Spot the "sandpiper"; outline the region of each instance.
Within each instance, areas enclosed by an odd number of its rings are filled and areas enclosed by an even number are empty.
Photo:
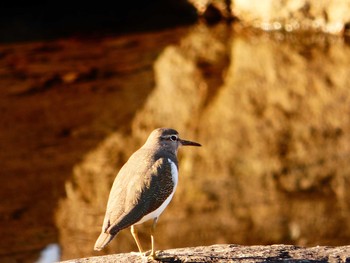
[[[160,215],[170,202],[175,192],[178,181],[178,168],[177,151],[180,146],[202,146],[198,143],[181,139],[177,131],[169,128],[158,128],[152,132],[143,146],[133,154],[120,170],[114,182],[110,193],[101,233],[95,244],[95,250],[101,250],[123,229],[131,226],[131,233],[135,240],[141,255],[145,255],[139,240],[135,226],[144,222],[152,219],[153,223],[151,229],[151,250],[150,257],[156,258],[154,246],[154,232],[157,221]]]

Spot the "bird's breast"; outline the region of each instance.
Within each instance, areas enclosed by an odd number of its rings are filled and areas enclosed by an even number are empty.
[[[171,193],[165,200],[157,209],[146,215],[139,221],[135,224],[140,224],[149,220],[156,218],[158,218],[160,215],[165,209],[169,204],[176,190],[176,189],[178,182],[178,169],[176,164],[169,158],[168,157],[168,161],[171,167],[171,172],[173,184],[174,184],[173,189]]]
[[[169,158],[168,157],[168,162],[169,162],[171,167],[171,171],[172,179],[174,184],[174,188],[173,193],[175,192],[177,186],[178,180],[178,169],[176,164]]]

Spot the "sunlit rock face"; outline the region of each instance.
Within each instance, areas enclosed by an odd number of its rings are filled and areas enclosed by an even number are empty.
[[[242,0],[229,1],[219,0],[190,0],[194,7],[198,10],[199,14],[206,15],[206,10],[215,8],[224,18],[229,18],[233,16],[237,17],[242,23],[246,25],[260,28],[264,30],[307,31],[320,31],[333,34],[341,34],[346,26],[350,21],[350,0],[338,1],[340,0],[324,1],[296,0],[280,1],[270,0],[260,1],[250,0],[252,1]]]
[[[350,22],[350,1],[340,1],[336,0],[332,1],[311,1],[307,0],[299,1],[292,0],[286,1],[254,1],[236,0],[234,3],[234,13],[249,24],[255,25],[267,30],[283,29],[288,31],[297,30],[315,30],[330,33],[341,33],[345,25]]]
[[[171,203],[160,218],[156,232],[156,245],[158,249],[219,243],[259,244],[278,243],[290,243],[300,245],[338,245],[347,243],[350,238],[350,199],[346,192],[350,177],[349,159],[350,143],[349,133],[350,97],[347,90],[350,83],[350,48],[338,38],[307,38],[301,39],[288,35],[254,35],[233,33],[231,28],[221,25],[215,27],[195,26],[178,44],[166,46],[154,64],[154,85],[145,102],[133,117],[129,133],[114,132],[88,153],[73,169],[73,178],[66,183],[67,197],[61,201],[57,216],[58,227],[60,231],[63,258],[69,258],[94,255],[93,245],[100,231],[110,187],[120,167],[135,150],[143,144],[150,132],[156,127],[172,127],[178,130],[182,137],[200,142],[204,146],[196,149],[186,148],[179,150],[180,168],[178,189]],[[99,254],[134,251],[138,250],[128,230],[124,230]],[[139,227],[144,248],[149,248],[149,223]]]
[[[333,43],[331,48],[323,44],[312,46],[303,46],[293,41],[284,43],[263,39],[235,37],[231,43],[231,63],[225,75],[223,85],[210,105],[204,112],[205,119],[200,122],[201,135],[199,141],[206,142],[206,147],[199,153],[205,155],[198,158],[206,160],[195,173],[206,174],[207,178],[201,178],[202,185],[196,184],[198,188],[207,191],[208,203],[213,202],[211,209],[215,211],[223,211],[224,216],[218,216],[220,232],[229,240],[236,242],[253,243],[260,242],[264,243],[289,242],[303,245],[335,242],[334,232],[345,242],[345,233],[340,230],[336,222],[345,223],[344,211],[349,211],[349,199],[344,198],[345,185],[341,182],[348,180],[349,169],[346,164],[349,150],[348,131],[349,98],[346,94],[346,87],[350,80],[348,76],[338,73],[346,70],[337,51],[341,46],[349,50],[342,42]],[[218,226],[213,219],[209,224],[214,229]]]
[[[127,35],[117,37],[75,38],[36,42],[0,44],[0,93],[0,160],[1,165],[0,180],[0,234],[2,241],[0,248],[0,262],[35,262],[50,243],[58,243],[58,235],[60,231],[56,225],[55,218],[58,201],[68,193],[73,193],[65,185],[80,168],[75,168],[85,157],[89,151],[97,149],[105,137],[117,132],[128,134],[135,115],[145,102],[154,85],[154,76],[153,67],[154,61],[167,45],[176,43],[187,31],[185,27],[166,31]],[[66,209],[69,224],[86,224],[88,217],[84,217],[84,213],[77,214],[83,207],[72,201],[72,206]],[[88,200],[94,192],[92,183],[81,182],[74,176],[73,182],[84,187],[69,196],[81,200]],[[79,229],[71,226],[70,236],[72,246],[80,246]],[[125,161],[126,157],[118,163],[111,165],[112,170],[111,181],[116,169]],[[131,143],[120,156],[130,156],[126,149],[133,150]],[[96,200],[101,207],[106,205],[101,201]],[[106,193],[111,185],[106,185]],[[84,195],[76,194],[84,190]],[[93,167],[94,161],[88,167]],[[82,220],[75,221],[76,217]]]

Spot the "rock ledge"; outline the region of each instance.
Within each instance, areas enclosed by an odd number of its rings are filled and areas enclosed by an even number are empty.
[[[218,245],[194,247],[187,248],[171,249],[158,252],[161,259],[153,262],[174,262],[178,263],[185,262],[238,262],[242,263],[265,262],[286,262],[290,263],[299,262],[328,262],[333,263],[350,262],[350,246],[331,247],[327,246],[305,247],[301,247],[290,245],[251,246],[229,245]],[[66,263],[83,263],[87,262],[92,263],[119,262],[147,262],[147,259],[128,253],[117,254],[77,259],[64,261]]]

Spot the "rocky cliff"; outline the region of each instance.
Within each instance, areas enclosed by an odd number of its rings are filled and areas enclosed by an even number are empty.
[[[62,240],[64,255],[88,255],[100,229],[110,186],[118,169],[132,152],[140,146],[153,128],[161,126],[175,127],[183,136],[200,142],[204,146],[198,151],[180,151],[180,178],[178,190],[173,201],[159,221],[156,241],[161,248],[216,243],[290,243],[302,245],[313,245],[322,244],[335,245],[346,244],[350,237],[348,222],[350,201],[346,192],[350,172],[348,168],[350,99],[347,90],[350,78],[348,63],[350,49],[341,39],[314,35],[304,38],[296,38],[292,35],[250,35],[246,32],[235,31],[233,38],[231,29],[222,24],[210,29],[204,26],[196,26],[178,44],[166,47],[154,63],[154,87],[131,121],[130,133],[116,132],[109,135],[79,163],[75,166],[72,180],[67,182],[67,199],[62,201],[58,221]],[[128,231],[123,231],[104,253],[129,250],[135,245]],[[140,229],[143,242],[148,242],[148,224]]]
[[[207,26],[201,23],[188,28],[177,28],[159,32],[90,38],[72,38],[48,41],[0,45],[0,81],[1,87],[0,106],[1,179],[0,234],[3,243],[0,247],[1,262],[35,261],[40,250],[50,243],[61,243],[62,259],[83,257],[135,250],[135,244],[127,230],[123,231],[106,251],[96,254],[92,248],[101,226],[106,201],[112,181],[123,163],[144,141],[152,129],[161,126],[175,127],[183,137],[198,141],[204,145],[199,151],[180,151],[180,182],[175,198],[160,219],[157,229],[156,245],[160,249],[218,243],[257,244],[283,243],[307,246],[348,244],[350,239],[349,225],[350,203],[348,192],[349,178],[349,119],[350,113],[349,80],[350,49],[346,39],[324,34],[294,34],[279,30],[267,33],[245,27],[243,17],[241,23]],[[149,224],[140,228],[142,243],[149,244]],[[304,12],[313,20],[314,8],[311,2]],[[331,6],[333,2],[321,2],[320,6]],[[346,0],[340,4],[346,10]],[[346,11],[340,18],[350,13]]]
[[[244,25],[258,28],[269,31],[280,30],[289,32],[292,31],[304,31],[321,32],[335,34],[349,34],[350,12],[350,0],[314,1],[307,0],[297,1],[294,0],[280,1],[273,0],[269,1],[225,0],[189,0],[198,11],[200,15],[206,18],[210,21],[216,21],[222,18],[227,20],[238,19]]]

